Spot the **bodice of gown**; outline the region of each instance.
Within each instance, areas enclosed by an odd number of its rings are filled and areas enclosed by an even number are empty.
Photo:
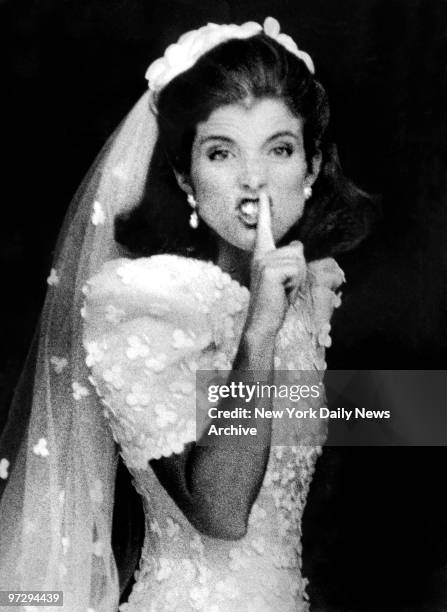
[[[185,444],[196,439],[196,405],[195,370],[230,370],[237,350],[247,312],[249,292],[212,263],[169,255],[134,260],[121,259],[108,262],[86,286],[84,341],[91,381],[102,400],[111,430],[143,501],[145,516],[145,538],[137,579],[128,602],[119,607],[124,612],[149,612],[203,610],[207,612],[278,611],[307,610],[306,580],[301,576],[301,517],[324,430],[325,423],[317,419],[305,430],[296,423],[286,425],[289,435],[287,444],[272,445],[265,475],[258,497],[251,510],[247,534],[241,540],[227,541],[204,536],[192,526],[157,479],[148,462],[152,459],[181,452]],[[330,315],[341,299],[334,293],[344,277],[334,260],[326,259],[309,265],[306,284],[296,303],[288,310],[275,347],[275,370],[288,370],[299,378],[301,369],[321,373],[325,370],[324,352],[330,341]],[[306,400],[308,406],[318,407],[323,400]],[[273,437],[279,423],[273,420]]]

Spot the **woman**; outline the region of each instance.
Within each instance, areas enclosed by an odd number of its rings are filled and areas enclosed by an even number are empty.
[[[344,278],[334,260],[321,258],[354,246],[367,233],[368,199],[343,177],[327,133],[329,108],[324,90],[313,76],[313,63],[270,18],[263,25],[209,26],[185,35],[148,69],[152,112],[144,96],[107,147],[79,195],[61,235],[61,248],[49,281],[52,287],[44,310],[28,436],[20,448],[2,506],[6,524],[0,585],[27,588],[63,588],[67,609],[117,609],[117,579],[110,541],[116,449],[110,435],[110,428],[145,504],[146,536],[137,582],[123,610],[307,610],[305,581],[300,575],[300,519],[325,426],[319,422],[257,420],[257,439],[228,447],[210,443],[205,426],[195,431],[195,370],[230,370],[228,382],[237,381],[242,371],[246,385],[256,383],[259,370],[267,383],[279,382],[274,369],[291,370],[292,381],[302,370],[323,371],[332,308],[340,302],[334,291]],[[124,258],[112,237],[112,223],[118,213],[117,239],[130,253],[152,257]],[[230,398],[219,402],[217,409],[234,409],[241,402]],[[309,409],[319,407],[322,394],[305,402]],[[12,512],[22,517],[22,529],[13,529]],[[91,382],[104,403],[104,421]],[[153,112],[157,115],[159,137],[152,156],[156,133]],[[267,409],[282,405],[276,398],[267,400]],[[141,190],[151,161],[144,197]],[[21,552],[18,572],[12,569]],[[229,424],[221,417],[214,425]]]

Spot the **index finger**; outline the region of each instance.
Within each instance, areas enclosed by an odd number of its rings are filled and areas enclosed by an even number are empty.
[[[254,255],[261,255],[270,251],[275,250],[275,242],[272,234],[270,206],[269,198],[265,192],[261,192],[259,199],[259,207],[257,224],[254,251]]]

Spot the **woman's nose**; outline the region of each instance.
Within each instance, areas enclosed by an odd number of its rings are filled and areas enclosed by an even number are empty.
[[[266,186],[267,179],[266,178],[266,170],[261,163],[254,162],[246,162],[241,165],[239,178],[241,187],[247,189],[254,191],[257,191]]]

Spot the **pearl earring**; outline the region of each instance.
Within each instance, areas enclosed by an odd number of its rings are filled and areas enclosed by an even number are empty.
[[[306,200],[310,198],[312,195],[312,187],[310,186],[305,186],[303,190],[304,196]]]
[[[194,194],[188,194],[187,197],[187,201],[188,203],[193,209],[190,216],[189,220],[189,224],[191,228],[196,229],[198,229],[197,228],[199,224],[199,218],[196,210],[197,204],[193,195]]]

